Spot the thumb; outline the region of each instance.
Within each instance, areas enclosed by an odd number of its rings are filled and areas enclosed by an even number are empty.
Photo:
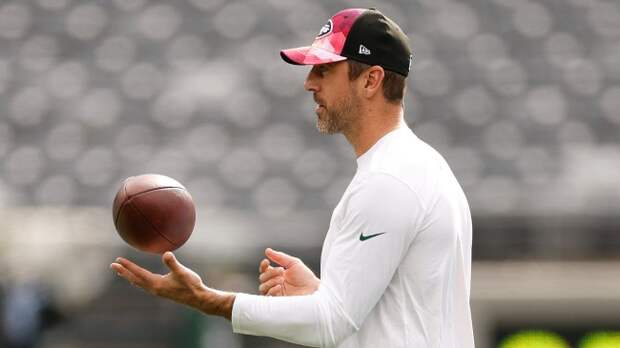
[[[178,272],[182,270],[184,266],[178,262],[178,261],[172,252],[168,251],[162,255],[163,264],[164,263],[171,271],[176,272]]]
[[[270,248],[265,249],[265,254],[270,260],[286,269],[292,266],[297,262],[297,258],[294,257],[282,252],[274,250]]]

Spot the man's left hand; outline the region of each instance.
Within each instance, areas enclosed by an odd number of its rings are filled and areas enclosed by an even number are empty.
[[[189,306],[208,314],[222,316],[230,320],[235,295],[208,288],[197,273],[178,262],[176,258],[172,252],[167,252],[162,255],[162,262],[171,270],[166,275],[155,274],[122,257],[117,258],[110,266],[119,275],[132,284],[154,295],[172,300]]]

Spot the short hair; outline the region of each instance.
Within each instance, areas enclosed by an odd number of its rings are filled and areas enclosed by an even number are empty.
[[[406,86],[405,81],[406,77],[395,72],[384,69],[385,73],[382,88],[383,94],[387,101],[391,103],[401,103],[404,97],[405,87]],[[349,59],[347,60],[349,68],[348,74],[349,76],[349,80],[352,81],[358,78],[362,72],[371,67],[370,65]]]

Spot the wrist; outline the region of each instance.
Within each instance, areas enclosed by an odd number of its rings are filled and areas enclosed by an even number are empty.
[[[315,282],[314,291],[317,291],[319,289],[320,285],[321,282],[319,278],[315,277]]]
[[[208,315],[214,315],[223,317],[229,320],[231,320],[233,305],[236,297],[234,293],[232,293],[211,289],[205,286],[200,292],[198,296],[199,302],[197,308],[202,312]]]

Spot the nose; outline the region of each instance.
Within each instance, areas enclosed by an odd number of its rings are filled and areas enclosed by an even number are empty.
[[[317,75],[315,67],[313,67],[308,74],[304,83],[304,88],[306,91],[313,92],[317,92],[319,87],[318,82]]]

